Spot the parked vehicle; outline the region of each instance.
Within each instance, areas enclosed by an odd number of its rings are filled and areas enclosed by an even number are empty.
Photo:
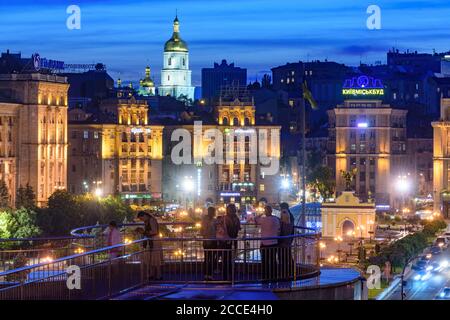
[[[438,246],[432,246],[430,250],[433,255],[437,255],[441,254],[441,248]]]
[[[425,270],[429,263],[427,260],[422,260],[422,259],[418,261],[412,266],[413,271],[414,270]]]
[[[436,246],[446,249],[448,246],[448,241],[446,237],[440,236],[442,237],[438,237],[435,242],[435,246]]]
[[[436,296],[436,299],[441,300],[450,300],[450,287],[444,287],[441,292]]]

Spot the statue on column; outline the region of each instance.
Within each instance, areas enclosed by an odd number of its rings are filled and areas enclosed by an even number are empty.
[[[347,171],[341,170],[341,175],[345,182],[345,191],[352,191],[351,186],[352,181],[353,181],[356,176],[357,170],[356,168],[352,169],[353,170]]]

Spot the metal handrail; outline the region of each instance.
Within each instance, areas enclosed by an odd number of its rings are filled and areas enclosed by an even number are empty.
[[[284,236],[268,237],[255,237],[247,238],[249,237],[237,238],[191,238],[193,237],[186,238],[182,237],[174,238],[144,238],[132,241],[128,243],[124,243],[92,250],[56,259],[51,261],[45,262],[6,271],[0,273],[0,277],[8,275],[17,272],[21,272],[45,266],[49,264],[57,263],[90,255],[109,251],[113,249],[120,248],[124,248],[131,245],[145,242],[150,240],[153,241],[199,241],[203,242],[208,241],[230,241],[234,242],[241,241],[250,241],[273,240],[287,239],[304,238],[313,236],[317,236],[317,234],[295,234],[293,235]]]

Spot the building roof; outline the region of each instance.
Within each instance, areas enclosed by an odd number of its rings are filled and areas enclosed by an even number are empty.
[[[173,23],[173,33],[171,38],[165,43],[164,50],[166,52],[188,52],[188,47],[186,42],[181,39],[179,32],[179,21],[177,15]]]

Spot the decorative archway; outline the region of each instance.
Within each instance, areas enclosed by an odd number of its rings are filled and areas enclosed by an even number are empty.
[[[354,222],[349,219],[345,219],[342,224],[341,229],[342,233],[341,233],[343,237],[349,237],[348,233],[351,232],[355,233],[355,226]]]

